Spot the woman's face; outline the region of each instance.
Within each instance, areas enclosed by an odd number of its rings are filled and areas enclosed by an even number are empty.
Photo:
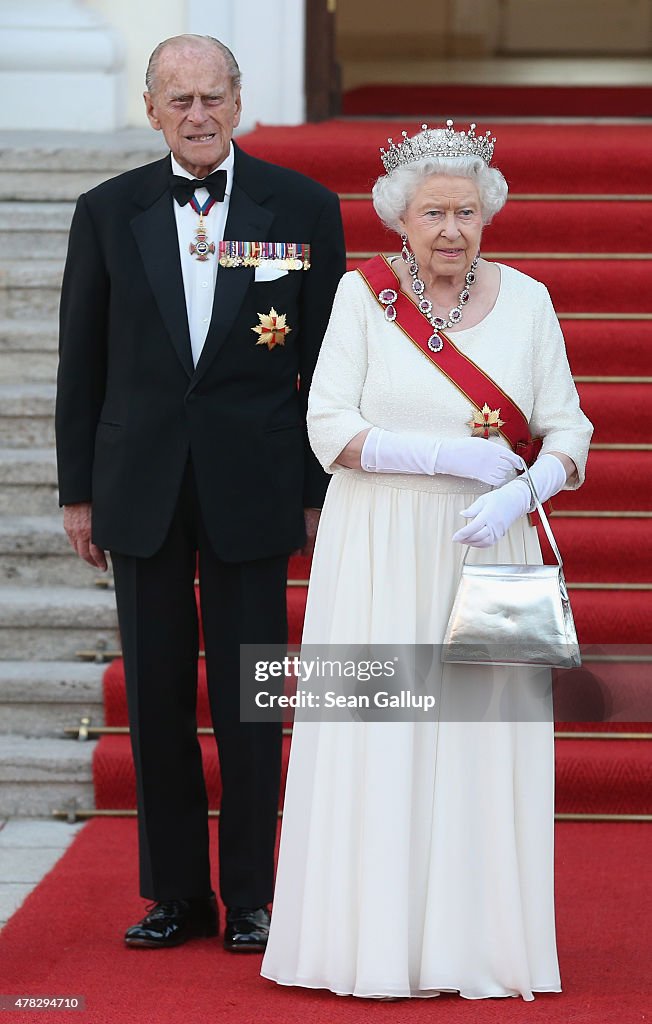
[[[402,230],[408,235],[409,245],[414,253],[421,272],[431,276],[464,277],[479,250],[483,225],[479,193],[474,182],[466,177],[435,174],[423,180],[401,220]]]

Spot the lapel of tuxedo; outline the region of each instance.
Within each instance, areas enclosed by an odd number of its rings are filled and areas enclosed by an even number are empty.
[[[258,167],[258,162],[249,157],[235,146],[234,177],[224,235],[226,240],[265,241],[274,218],[274,212],[260,204],[270,194]],[[254,268],[220,268],[217,277],[211,321],[206,340],[191,383],[192,388],[199,382],[229,334],[248,289],[254,278]]]
[[[143,209],[131,221],[131,228],[135,237],[149,282],[172,343],[189,378],[194,372],[176,223],[169,187],[171,168],[169,156],[151,166],[151,171],[141,190],[135,195],[135,202]]]

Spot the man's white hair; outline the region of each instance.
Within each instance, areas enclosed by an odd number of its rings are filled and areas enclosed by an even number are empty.
[[[146,72],[145,80],[146,88],[149,93],[153,93],[156,83],[156,75],[160,59],[163,53],[167,48],[197,45],[198,42],[209,43],[219,52],[224,59],[233,90],[239,89],[241,84],[241,73],[235,57],[228,47],[216,38],[207,35],[189,34],[185,34],[171,37],[158,44],[150,56]]]

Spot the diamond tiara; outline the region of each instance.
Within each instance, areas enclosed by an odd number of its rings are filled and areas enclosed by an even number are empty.
[[[475,136],[475,124],[470,125],[468,132],[462,131],[456,132],[453,128],[453,121],[449,119],[446,123],[446,128],[430,128],[423,123],[421,131],[410,138],[406,131],[402,131],[403,141],[395,145],[392,138],[388,138],[389,148],[380,147],[381,160],[388,175],[399,166],[403,166],[426,157],[454,157],[470,155],[480,157],[488,166],[492,158],[496,139],[488,130],[484,136]]]

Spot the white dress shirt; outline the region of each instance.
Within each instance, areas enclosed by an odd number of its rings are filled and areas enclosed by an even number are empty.
[[[215,289],[219,264],[218,243],[223,240],[233,180],[234,150],[231,143],[228,156],[216,169],[224,169],[227,174],[224,202],[214,204],[204,221],[208,241],[215,244],[217,252],[204,262],[191,255],[189,248],[196,238],[199,217],[190,204],[181,207],[176,200],[172,200],[174,209],[178,236],[183,280],[193,361],[197,365],[205,342],[211,319]],[[190,179],[194,177],[177,162],[171,154],[172,173]],[[203,206],[209,197],[208,189],[200,188],[195,191],[195,197],[199,205]]]

